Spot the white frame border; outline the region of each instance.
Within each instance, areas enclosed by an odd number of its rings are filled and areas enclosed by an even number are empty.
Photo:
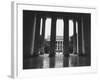
[[[96,64],[97,66],[96,62],[97,64],[96,55],[96,49],[94,49],[94,46],[96,46],[94,42],[95,42],[95,38],[94,40],[96,29],[94,28],[96,25],[96,8],[79,7],[64,6],[48,5],[31,4],[24,3],[12,2],[12,7],[11,5],[12,9],[11,11],[12,15],[12,24],[11,22],[12,26],[12,36],[11,34],[12,38],[12,48],[11,52],[12,50],[11,59],[12,57],[11,64],[11,76],[14,78],[32,77],[37,77],[48,76],[63,75],[77,73],[86,73],[95,72],[97,71]],[[22,45],[23,38],[22,40],[23,32],[22,34],[23,27],[23,23],[22,25],[23,20],[22,15],[22,11],[23,9],[28,10],[33,10],[50,11],[55,11],[55,10],[59,12],[76,12],[87,13],[91,13],[91,66],[89,67],[76,67],[62,68],[58,69],[60,68],[50,69],[37,69],[35,70],[36,69],[23,70],[22,64],[23,60],[22,58],[23,54],[22,47],[23,43]]]

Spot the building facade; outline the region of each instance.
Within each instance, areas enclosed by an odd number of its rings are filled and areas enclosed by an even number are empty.
[[[56,46],[55,51],[58,52],[63,52],[63,36],[56,36]],[[50,36],[48,36],[47,41],[50,42]]]

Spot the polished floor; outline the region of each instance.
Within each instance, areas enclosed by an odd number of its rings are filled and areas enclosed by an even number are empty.
[[[70,67],[77,67],[82,66],[80,67],[85,66],[90,66],[90,58],[85,56],[80,56],[72,54],[71,53],[69,57],[64,57],[63,54],[56,54],[56,56],[54,57],[48,57],[48,54],[42,54],[44,55],[40,55],[37,57],[25,58],[23,61],[23,69],[31,69],[46,68],[55,68]]]

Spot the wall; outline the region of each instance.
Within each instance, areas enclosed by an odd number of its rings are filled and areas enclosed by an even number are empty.
[[[48,77],[37,78],[33,79],[35,78],[29,79],[24,79],[27,80],[49,80],[47,79],[52,80],[56,80],[54,79],[59,80],[98,80],[100,79],[99,75],[100,77],[100,68],[99,70],[100,64],[100,57],[99,59],[100,54],[98,53],[100,53],[99,49],[100,41],[99,43],[100,37],[99,38],[100,30],[99,32],[100,28],[100,14],[99,16],[100,12],[100,1],[98,0],[29,0],[27,1],[39,4],[50,4],[59,5],[63,5],[67,6],[68,5],[89,6],[97,7],[97,16],[98,26],[95,26],[94,31],[93,30],[92,35],[94,35],[93,41],[94,40],[95,40],[94,45],[95,43],[95,47],[94,47],[96,51],[94,52],[97,53],[98,61],[97,60],[98,65],[97,63],[98,68],[97,73],[83,74],[67,75],[56,76]],[[10,70],[11,60],[10,62],[11,58],[11,0],[1,0],[0,3],[0,38],[1,36],[0,41],[0,55],[1,53],[0,58],[0,80],[11,80],[10,76],[10,72],[11,68]]]

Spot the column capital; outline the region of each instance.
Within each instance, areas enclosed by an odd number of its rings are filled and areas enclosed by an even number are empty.
[[[63,20],[66,21],[70,19],[68,17],[64,17]]]
[[[48,19],[44,16],[40,18],[44,19],[42,20],[44,20]]]
[[[54,14],[51,18],[55,20],[57,20],[57,18]]]

